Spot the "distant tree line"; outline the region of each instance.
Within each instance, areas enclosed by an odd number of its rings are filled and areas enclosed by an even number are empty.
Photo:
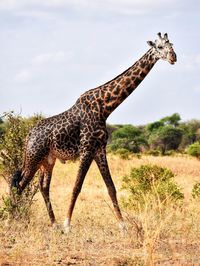
[[[156,155],[160,154],[163,155],[169,154],[174,152],[180,152],[182,153],[187,152],[192,155],[199,157],[200,155],[200,120],[192,120],[185,122],[181,122],[181,116],[177,113],[175,113],[170,116],[165,117],[157,121],[142,126],[124,125],[108,125],[108,130],[110,133],[109,143],[108,147],[108,151],[118,153],[123,153],[127,152],[136,153],[144,153]],[[194,149],[196,154],[194,155]]]

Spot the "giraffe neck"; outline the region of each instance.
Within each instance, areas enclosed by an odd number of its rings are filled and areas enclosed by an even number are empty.
[[[154,50],[150,49],[137,61],[128,69],[120,75],[115,78],[107,83],[99,87],[101,95],[103,111],[103,115],[106,119],[132,92],[133,92],[150,71],[158,59],[154,56],[153,51]]]

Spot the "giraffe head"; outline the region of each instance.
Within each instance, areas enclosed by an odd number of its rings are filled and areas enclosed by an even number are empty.
[[[17,170],[13,176],[11,182],[11,189],[14,188],[18,189],[17,190],[17,193],[20,194],[20,188],[19,183],[22,179],[22,174],[20,170]]]
[[[167,33],[166,32],[162,38],[161,33],[158,33],[158,39],[154,41],[156,42],[148,41],[147,43],[152,47],[153,51],[154,54],[157,59],[162,59],[167,61],[171,64],[174,64],[177,60],[176,53],[175,53],[173,48],[173,44],[169,41]]]

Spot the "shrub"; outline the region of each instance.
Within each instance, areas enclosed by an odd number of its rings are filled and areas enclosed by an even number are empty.
[[[1,160],[0,163],[0,167],[2,175],[8,184],[9,188],[10,188],[11,181],[12,177],[16,170],[22,168],[25,139],[31,127],[32,127],[42,118],[41,115],[37,115],[28,119],[23,118],[11,112],[9,113],[5,113],[4,117],[5,121],[5,128],[4,132],[0,137],[0,156]],[[0,218],[20,218],[24,215],[26,216],[28,212],[29,208],[33,201],[33,197],[37,191],[38,187],[34,181],[32,181],[21,196],[18,196],[15,189],[11,190],[9,195],[2,197],[2,206],[0,206]]]
[[[196,183],[193,187],[192,192],[192,197],[198,199],[196,198],[200,199],[200,182]]]
[[[2,203],[0,207],[0,219],[16,219],[14,220],[24,219],[28,222],[29,221],[30,213],[30,206],[32,205],[34,196],[37,192],[38,188],[36,181],[33,181],[25,190],[23,194],[22,195],[18,195],[16,189],[14,188],[11,193],[4,196],[2,196]]]
[[[161,155],[161,152],[158,150],[151,149],[151,150],[145,152],[146,155],[159,156]]]
[[[124,148],[120,148],[122,149],[117,149],[115,153],[116,155],[117,153],[120,157],[121,158],[125,160],[128,160],[130,155],[130,151]]]
[[[175,202],[184,198],[183,194],[180,189],[174,180],[174,175],[171,170],[154,165],[143,165],[138,168],[133,168],[129,176],[125,176],[123,179],[123,183],[122,188],[126,190],[129,194],[127,199],[122,199],[125,206],[136,208],[140,208],[144,207],[146,198],[148,195],[148,199],[152,197],[152,199],[156,197],[160,203],[164,203],[169,199]]]
[[[8,113],[4,113],[5,124],[5,130],[4,134],[0,136],[0,153],[1,159],[0,163],[2,167],[4,175],[8,176],[13,175],[14,172],[22,167],[25,139],[29,131],[37,122],[41,120],[42,116],[40,115],[36,115],[28,119],[22,118],[21,116],[17,115],[16,115],[12,112]]]
[[[196,142],[192,144],[186,149],[188,150],[186,150],[188,154],[195,157],[200,158],[200,142]]]

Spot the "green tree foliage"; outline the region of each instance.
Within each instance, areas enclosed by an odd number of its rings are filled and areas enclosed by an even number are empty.
[[[142,130],[141,130],[138,128],[131,125],[124,125],[112,133],[112,142],[109,146],[109,149],[112,151],[116,151],[119,149],[125,149],[127,150],[135,153],[140,152],[140,149],[141,145],[147,145],[147,143],[144,137]]]
[[[156,131],[160,128],[164,126],[164,122],[162,121],[157,121],[152,123],[151,123],[146,126],[146,129],[149,134],[150,134]]]
[[[187,148],[187,153],[192,156],[199,158],[200,158],[200,142],[196,142],[192,144]]]
[[[5,123],[4,123],[2,118],[0,116],[0,137],[4,134],[5,130]]]
[[[0,160],[1,172],[10,187],[11,180],[14,172],[22,167],[25,139],[29,131],[37,122],[41,120],[42,116],[40,115],[36,115],[30,118],[24,118],[11,112],[4,114],[4,126],[5,126],[3,134],[0,137]],[[0,219],[13,219],[13,218],[17,219],[22,218],[28,219],[30,211],[30,207],[33,201],[33,197],[37,191],[38,187],[36,183],[32,181],[21,196],[18,195],[16,189],[11,190],[9,195],[2,196],[2,204],[0,207]]]
[[[200,120],[194,120],[194,119],[187,122],[181,123],[179,127],[183,130],[183,136],[181,144],[181,148],[184,150],[188,145],[192,144],[197,141],[200,141]]]
[[[177,150],[181,142],[183,133],[181,129],[179,127],[179,122],[181,119],[179,114],[175,113],[173,115],[165,117],[158,121],[148,124],[145,128],[145,133],[148,140],[148,143],[152,152],[158,150],[164,155],[166,151],[171,150]]]
[[[169,199],[173,201],[177,201],[182,200],[184,196],[180,189],[177,185],[174,179],[174,175],[172,171],[166,168],[163,168],[156,165],[143,165],[138,168],[132,168],[130,175],[123,177],[123,184],[122,188],[128,192],[128,198],[123,199],[124,205],[135,209],[144,207],[146,198],[148,195],[148,199],[152,199],[156,197],[160,203],[164,203],[165,201]]]
[[[36,115],[30,118],[23,118],[19,115],[16,115],[12,112],[8,113],[5,113],[4,116],[4,132],[0,137],[0,153],[1,159],[0,163],[4,173],[8,176],[12,175],[16,170],[21,168],[22,166],[24,149],[25,139],[29,131],[37,122],[41,120],[42,116],[40,115]]]
[[[120,149],[120,155],[122,150],[125,154],[125,150],[136,153],[141,152],[146,152],[150,154],[166,154],[173,153],[173,151],[177,151],[184,152],[188,145],[192,144],[196,141],[200,141],[200,120],[191,120],[187,122],[181,122],[181,116],[177,113],[175,113],[170,116],[167,116],[157,121],[155,121],[145,126],[140,126],[136,127],[131,125],[116,125],[109,128],[110,135],[109,142],[108,151],[118,152],[116,151]]]
[[[160,127],[150,135],[149,140],[149,144],[150,144],[152,148],[160,149],[162,154],[164,155],[167,150],[177,150],[181,142],[182,138],[182,134],[183,134],[181,129],[174,127],[170,125],[166,125],[168,126],[164,126]]]
[[[170,116],[164,117],[164,118],[160,120],[160,122],[164,122],[164,124],[169,125],[176,127],[178,126],[181,119],[180,115],[177,113],[175,113]]]
[[[199,141],[200,143],[200,126],[196,131],[196,141]]]

